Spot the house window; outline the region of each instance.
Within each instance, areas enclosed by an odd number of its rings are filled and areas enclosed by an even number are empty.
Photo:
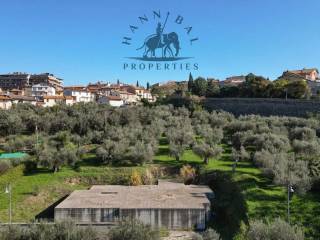
[[[118,220],[119,218],[119,209],[101,209],[101,222],[113,222]]]

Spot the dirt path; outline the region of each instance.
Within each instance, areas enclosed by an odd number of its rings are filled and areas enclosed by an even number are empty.
[[[177,231],[171,231],[169,234],[169,236],[162,239],[163,240],[192,240],[192,235],[194,234],[193,232]]]

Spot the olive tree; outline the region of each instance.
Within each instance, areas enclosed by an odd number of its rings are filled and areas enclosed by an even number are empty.
[[[311,184],[311,179],[310,172],[308,167],[308,163],[305,161],[297,160],[294,154],[282,154],[281,157],[275,163],[273,171],[274,175],[274,183],[285,186],[287,189],[287,208],[288,222],[290,222],[290,196],[293,192],[293,187],[295,187],[298,193],[304,193],[310,188]]]
[[[167,133],[167,137],[169,142],[169,150],[171,155],[174,156],[177,161],[179,161],[186,148],[190,146],[191,143],[193,143],[193,132],[191,126],[190,127],[178,128],[172,128],[168,129]]]
[[[292,226],[284,221],[280,219],[277,219],[273,222],[269,223],[265,223],[260,220],[254,221],[250,223],[250,226],[248,231],[246,235],[246,239],[249,240],[304,240],[304,235],[303,230],[296,226]]]
[[[203,158],[204,163],[207,164],[209,163],[209,159],[214,157],[218,157],[223,151],[222,147],[221,147],[217,145],[210,145],[206,143],[202,142],[201,143],[197,143],[193,148],[194,153],[198,155],[199,157]]]

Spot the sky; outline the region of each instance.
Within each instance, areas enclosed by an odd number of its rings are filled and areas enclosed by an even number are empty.
[[[66,85],[86,84],[90,82],[103,81],[115,82],[118,78],[122,82],[143,84],[187,79],[190,71],[194,77],[199,76],[217,78],[222,80],[228,76],[252,73],[275,79],[286,70],[313,67],[320,67],[320,0],[164,0],[17,0],[0,0],[0,73],[17,72],[39,73],[50,72],[63,79]],[[159,63],[161,69],[141,70],[124,69],[124,64],[147,64],[153,63],[126,58],[130,57],[142,57],[144,50],[136,51],[138,47],[142,46],[146,37],[156,33],[156,27],[158,23],[164,24],[168,12],[170,13],[163,33],[177,32],[180,43],[180,57],[194,57],[175,62],[184,65],[183,69],[163,70],[163,62]],[[122,44],[123,37],[131,37],[130,45]],[[185,64],[198,64],[198,69],[188,69]],[[178,16],[183,16],[181,25],[175,22]],[[146,16],[149,21],[140,21],[139,16]],[[129,25],[138,27],[133,34]],[[153,11],[160,12],[161,19],[154,15]],[[186,27],[193,27],[189,35],[186,31]],[[194,38],[198,38],[191,46],[190,39]]]

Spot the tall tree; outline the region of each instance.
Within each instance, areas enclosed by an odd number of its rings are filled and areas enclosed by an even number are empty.
[[[137,79],[136,86],[137,87],[139,87],[139,81]]]
[[[151,83],[147,82],[147,87],[146,85],[148,91],[150,88],[150,84]]]
[[[191,94],[192,93],[194,85],[194,80],[192,75],[190,71],[188,83],[188,90]]]

